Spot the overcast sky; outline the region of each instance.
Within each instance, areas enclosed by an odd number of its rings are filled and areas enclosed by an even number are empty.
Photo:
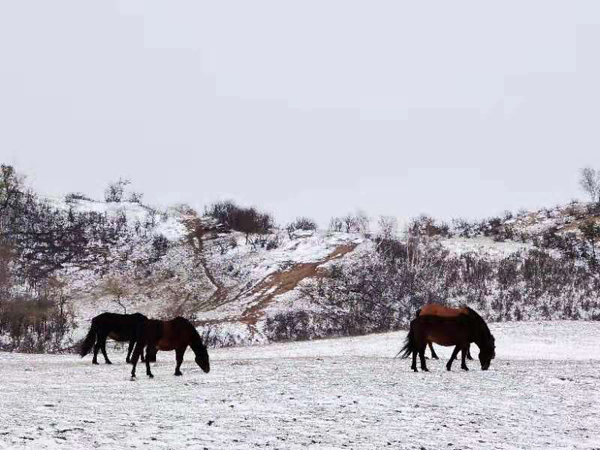
[[[149,203],[163,205],[185,202],[197,207],[224,197],[268,209],[281,224],[298,215],[309,215],[325,226],[331,217],[361,208],[373,216],[384,214],[407,218],[424,212],[440,218],[489,216],[504,211],[553,205],[584,197],[578,186],[578,169],[586,164],[600,169],[600,2],[552,1],[345,1],[96,1],[28,1],[0,0],[0,161],[17,166],[35,188],[50,195],[81,191],[99,198],[108,182],[126,176]]]

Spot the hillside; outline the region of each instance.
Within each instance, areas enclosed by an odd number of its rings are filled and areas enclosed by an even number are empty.
[[[71,197],[32,200],[32,211],[16,236],[28,236],[10,245],[20,251],[5,253],[5,278],[0,306],[0,346],[6,350],[37,351],[62,351],[70,349],[86,332],[91,318],[102,312],[141,312],[151,317],[166,318],[181,315],[193,321],[211,346],[226,346],[382,332],[404,328],[424,302],[468,304],[492,321],[572,319],[598,320],[600,316],[600,276],[595,256],[595,241],[581,231],[583,225],[597,222],[599,217],[597,206],[580,202],[545,210],[510,214],[477,222],[455,221],[451,226],[424,216],[412,221],[405,233],[368,232],[367,226],[332,226],[330,230],[269,228],[259,233],[237,231],[213,216],[201,216],[188,207],[180,206],[161,211],[138,202],[104,202],[91,200],[80,194]]]

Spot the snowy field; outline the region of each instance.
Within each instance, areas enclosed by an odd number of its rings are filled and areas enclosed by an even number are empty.
[[[423,449],[600,449],[600,322],[551,322],[545,323],[512,323],[491,325],[497,341],[497,356],[488,372],[480,371],[478,360],[468,363],[472,371],[462,372],[457,362],[450,374],[443,367],[450,350],[440,349],[441,361],[428,361],[431,373],[411,373],[409,360],[393,359],[404,339],[406,332],[372,336],[254,347],[211,350],[211,373],[205,374],[194,364],[190,350],[182,367],[184,377],[174,377],[174,352],[161,353],[153,370],[155,379],[147,379],[144,368],[138,366],[138,380],[129,381],[130,367],[124,363],[124,355],[109,349],[114,365],[92,366],[90,357],[34,355],[0,353],[0,448],[60,449],[127,449],[146,448],[169,449],[185,448],[202,449]]]

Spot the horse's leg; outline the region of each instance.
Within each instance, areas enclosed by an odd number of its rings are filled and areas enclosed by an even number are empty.
[[[467,359],[469,360],[473,360],[473,357],[471,356],[470,349],[470,343],[467,348]]]
[[[453,362],[456,358],[460,349],[458,345],[457,345],[454,350],[451,356],[451,357],[447,363],[446,367],[449,372],[450,370]]]
[[[183,361],[184,354],[187,348],[187,346],[185,346],[185,347],[177,349],[176,350],[176,360],[177,362],[175,371],[174,375],[177,376],[181,376],[182,372],[180,371],[180,367]]]
[[[100,349],[100,337],[98,333],[96,335],[96,341],[94,345],[93,356],[92,363],[96,365],[98,365],[97,357],[99,349]]]
[[[428,344],[431,351],[431,358],[434,359],[438,360],[439,358],[435,352],[433,346],[431,342],[428,343],[430,344]]]
[[[128,365],[131,361],[130,359],[134,346],[135,342],[134,340],[130,340],[128,346],[128,351],[126,359],[126,363],[128,363]]]
[[[414,348],[412,351],[412,363],[411,368],[414,372],[418,372],[417,367],[416,360],[417,356],[417,352]]]
[[[466,364],[466,356],[468,352],[468,344],[462,348],[462,352],[461,356],[462,358],[461,365],[461,369],[467,371],[469,370]]]
[[[150,359],[148,356],[151,350],[151,346],[153,350],[153,348],[155,348],[150,345],[148,345],[147,348],[145,361],[146,367],[146,372],[148,376],[148,377],[153,378],[153,374],[151,373],[150,366]],[[143,352],[142,350],[142,354],[143,356]]]
[[[426,343],[419,348],[419,354],[421,366],[421,369],[424,371],[429,371],[426,365],[425,355]]]
[[[103,334],[100,339],[100,349],[104,357],[106,365],[107,364],[112,364],[112,363],[109,359],[106,352],[106,345],[107,335],[105,335]]]
[[[136,377],[136,369],[137,363],[141,353],[143,352],[144,345],[140,341],[136,341],[135,347],[131,360],[132,368],[131,377],[134,378]]]

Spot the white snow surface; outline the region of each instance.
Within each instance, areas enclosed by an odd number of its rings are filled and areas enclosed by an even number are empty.
[[[443,247],[458,256],[468,253],[476,253],[480,255],[485,255],[494,259],[500,259],[520,251],[527,251],[535,248],[532,244],[513,241],[497,242],[491,238],[479,236],[472,238],[463,238],[457,237],[442,239],[439,241]]]
[[[188,350],[182,369],[184,377],[174,377],[174,352],[159,352],[158,363],[153,365],[154,379],[146,378],[144,367],[139,365],[137,381],[131,382],[124,354],[109,348],[114,364],[93,366],[89,357],[0,353],[0,448],[47,449],[122,448],[177,449],[181,448],[218,449],[382,449],[587,449],[600,448],[600,417],[597,412],[600,398],[600,322],[491,323],[497,346],[497,356],[488,372],[481,371],[477,360],[469,362],[470,372],[463,372],[457,362],[450,373],[443,367],[451,349],[438,348],[441,361],[428,360],[430,372],[412,373],[409,360],[394,359],[405,338],[406,332],[244,348],[210,349],[212,371],[205,375],[193,362],[193,354]]]

